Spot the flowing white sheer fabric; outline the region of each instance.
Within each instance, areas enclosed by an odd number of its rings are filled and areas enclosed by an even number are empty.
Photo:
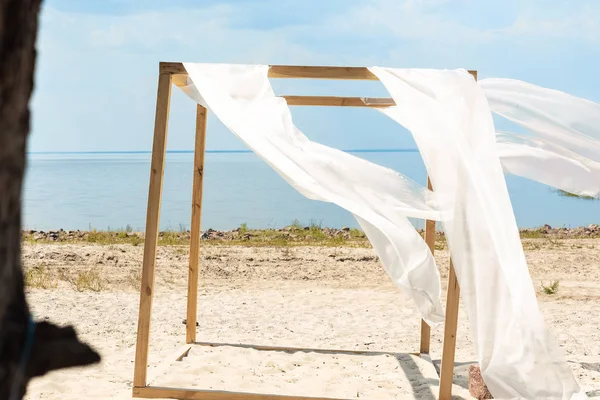
[[[600,198],[600,104],[595,103],[560,91],[549,89],[512,79],[490,78],[479,81],[479,85],[483,88],[492,112],[496,113],[526,128],[531,135],[519,135],[511,133],[501,133],[497,134],[498,148],[502,164],[508,172],[534,180],[574,194]]]
[[[206,106],[239,138],[299,192],[308,198],[335,203],[353,214],[364,230],[393,281],[414,300],[423,318],[433,326],[442,321],[439,274],[430,251],[407,219],[411,217],[439,220],[443,222],[470,322],[484,379],[495,398],[557,399],[584,398],[559,347],[546,328],[535,297],[503,175],[503,168],[543,181],[552,179],[534,172],[543,156],[530,163],[533,151],[550,153],[582,174],[583,164],[571,163],[574,153],[595,161],[594,152],[579,151],[587,142],[579,136],[577,121],[560,126],[575,138],[572,143],[561,138],[564,133],[548,128],[557,125],[532,121],[507,105],[514,93],[507,95],[495,110],[540,132],[541,140],[555,140],[549,143],[526,141],[520,137],[499,135],[497,144],[490,108],[482,89],[466,71],[409,70],[372,67],[371,71],[380,78],[398,105],[381,111],[411,131],[420,150],[435,189],[434,193],[396,172],[309,140],[294,125],[285,99],[275,96],[268,79],[268,66],[197,64],[184,63],[190,79],[182,90],[197,102]],[[525,151],[527,164],[517,155]],[[546,104],[539,104],[539,110],[545,110]]]
[[[371,71],[379,78],[395,101],[397,106],[379,110],[411,131],[422,155],[435,191],[445,200],[443,206],[453,211],[452,215],[442,220],[471,327],[484,380],[495,398],[510,399],[555,399],[584,398],[558,345],[547,329],[537,303],[534,288],[529,274],[498,154],[492,117],[485,94],[466,70],[416,70],[373,67]]]
[[[506,172],[540,182],[547,185],[576,195],[600,198],[600,164],[545,139],[512,133],[498,132],[496,136],[497,140],[497,147],[502,165]]]
[[[182,90],[199,103],[205,105],[240,139],[300,193],[309,198],[334,203],[352,213],[356,218],[368,237],[391,279],[414,300],[423,319],[431,325],[442,323],[444,315],[440,302],[440,277],[431,252],[407,218],[440,219],[439,207],[436,201],[437,195],[403,175],[391,170],[346,153],[311,141],[294,126],[286,100],[275,95],[268,79],[268,66],[258,65],[185,64],[189,78],[188,85]]]

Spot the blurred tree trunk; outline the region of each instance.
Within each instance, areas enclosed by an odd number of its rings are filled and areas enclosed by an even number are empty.
[[[60,328],[50,323],[43,322],[35,325],[34,338],[30,355],[24,364],[20,362],[30,328],[29,321],[30,315],[24,291],[24,280],[21,262],[21,197],[26,161],[26,147],[30,126],[29,102],[33,87],[36,53],[35,49],[41,0],[0,0],[0,399],[22,399],[29,381],[33,377],[42,375],[52,370],[66,367],[91,364],[99,361],[99,355],[86,345],[79,342],[75,332],[71,327]]]

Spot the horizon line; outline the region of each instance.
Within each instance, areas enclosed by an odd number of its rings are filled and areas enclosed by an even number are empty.
[[[38,151],[26,152],[27,155],[48,154],[96,154],[151,154],[152,150],[122,150],[124,151],[115,150],[113,151]],[[415,152],[420,151],[416,148],[393,148],[389,149],[343,149],[340,151],[351,153],[392,153]],[[238,150],[232,149],[215,149],[213,150],[205,150],[206,153],[255,153],[251,150],[242,149]],[[195,150],[167,150],[166,154],[193,154]]]

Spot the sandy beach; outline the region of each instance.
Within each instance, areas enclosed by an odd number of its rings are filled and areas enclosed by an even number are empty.
[[[159,246],[156,282],[157,287],[152,324],[149,374],[155,384],[182,387],[368,399],[435,398],[435,377],[420,358],[406,354],[418,351],[420,321],[413,306],[388,279],[371,248],[342,246],[257,246],[226,244],[202,246],[199,296],[198,341],[382,352],[368,355],[266,352],[234,347],[194,347],[184,362],[173,362],[172,355],[185,341],[186,274],[188,247],[178,244]],[[25,241],[23,249],[29,300],[36,319],[48,318],[58,323],[74,325],[79,334],[102,354],[104,360],[97,366],[59,371],[33,381],[26,399],[123,399],[131,397],[143,244]],[[548,238],[522,239],[542,310],[549,327],[563,348],[577,380],[590,397],[600,398],[600,316],[596,309],[600,298],[600,238]],[[461,309],[457,340],[455,398],[468,398],[466,371],[476,358],[465,313]],[[441,357],[443,326],[432,330],[432,359],[437,366]],[[448,270],[448,251],[442,245],[435,253],[445,286]],[[558,281],[553,294],[545,293],[541,285],[548,287]]]

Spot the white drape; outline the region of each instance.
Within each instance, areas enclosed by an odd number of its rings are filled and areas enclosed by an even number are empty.
[[[507,132],[497,134],[498,149],[505,170],[516,175],[522,176],[577,195],[600,198],[600,104],[559,91],[545,88],[513,79],[497,78],[490,78],[479,81],[489,103],[491,111],[527,129],[529,135],[519,135]]]
[[[206,106],[240,139],[298,191],[308,198],[335,203],[353,214],[367,235],[391,279],[414,300],[423,318],[432,325],[442,322],[439,274],[431,253],[406,217],[434,219],[443,222],[485,380],[495,398],[563,399],[584,398],[554,338],[549,334],[537,305],[503,175],[502,169],[571,191],[583,190],[588,194],[592,185],[580,185],[585,174],[594,174],[586,160],[598,161],[596,150],[573,119],[556,130],[557,120],[550,123],[538,113],[523,114],[515,105],[519,87],[488,81],[479,86],[466,71],[410,70],[373,67],[371,71],[381,80],[398,105],[380,111],[410,130],[418,146],[435,189],[433,193],[399,173],[311,141],[295,127],[285,100],[275,95],[268,79],[268,66],[184,63],[190,78],[183,91],[196,101]],[[495,134],[491,110],[535,130],[540,137],[535,141],[512,134]],[[578,179],[559,179],[539,171],[541,165],[557,166],[557,162],[567,164],[569,176],[577,174]],[[532,109],[543,111],[556,105],[532,102]]]
[[[205,104],[230,130],[300,193],[309,198],[333,203],[349,211],[354,215],[368,237],[391,279],[413,299],[424,320],[433,325],[442,323],[444,315],[440,302],[440,278],[432,254],[407,217],[430,219],[440,219],[435,194],[401,174],[341,151],[311,141],[295,127],[285,99],[276,97],[268,79],[268,66],[196,64],[184,63],[192,84],[182,88],[184,92],[201,104]]]
[[[576,195],[589,197],[600,198],[600,164],[573,152],[548,140],[533,136],[502,132],[496,132],[497,148],[503,168],[507,172],[533,180]]]
[[[394,99],[396,106],[380,110],[411,131],[422,155],[435,191],[444,199],[443,207],[453,210],[452,215],[442,220],[471,327],[484,380],[495,398],[568,399],[580,391],[561,350],[547,329],[537,303],[534,288],[528,271],[496,146],[494,125],[485,94],[466,70],[411,70],[373,67],[371,71],[379,78]]]

